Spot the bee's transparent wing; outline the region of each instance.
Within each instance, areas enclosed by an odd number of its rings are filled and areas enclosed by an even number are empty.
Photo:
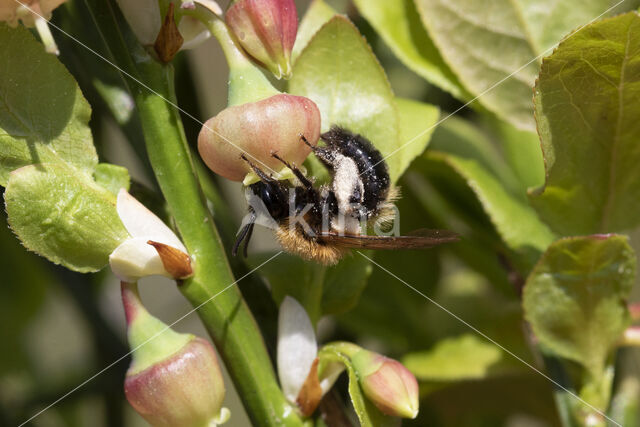
[[[448,230],[440,230],[420,229],[414,231],[408,235],[400,236],[381,236],[359,235],[342,235],[331,233],[323,233],[319,235],[319,240],[323,242],[345,248],[357,248],[379,250],[408,249],[424,249],[433,247],[441,244],[458,241],[460,235]]]

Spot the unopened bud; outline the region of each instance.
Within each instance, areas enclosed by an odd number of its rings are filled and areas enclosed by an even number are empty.
[[[206,122],[198,138],[198,150],[203,160],[211,170],[224,177],[236,181],[241,181],[251,170],[248,164],[240,156],[244,152],[249,159],[268,172],[283,170],[283,164],[271,156],[273,152],[277,152],[279,156],[287,161],[300,165],[310,153],[310,147],[301,141],[301,134],[312,144],[318,143],[321,122],[320,113],[315,103],[308,98],[286,94],[278,94],[262,100],[229,107]]]
[[[158,319],[150,315],[141,302],[135,284],[122,282],[122,295],[128,327],[128,339],[132,352],[132,361],[125,379],[125,394],[132,407],[153,426],[214,426],[228,420],[229,410],[222,408],[225,392],[223,378],[214,349],[209,342],[190,334],[180,334],[172,330]]]
[[[278,78],[284,77],[289,78],[292,70],[291,63],[291,54],[296,38],[298,23],[297,11],[293,0],[238,0],[230,7],[225,16],[225,20],[247,53],[266,67]]]
[[[417,380],[412,373],[399,362],[376,353],[362,349],[354,354],[351,359],[358,376],[362,390],[368,399],[374,403],[384,414],[407,418],[415,418],[418,412],[419,402],[419,392]]]

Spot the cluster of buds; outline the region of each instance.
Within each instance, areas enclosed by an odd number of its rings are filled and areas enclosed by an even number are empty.
[[[324,351],[318,352],[314,328],[304,308],[294,298],[286,297],[280,307],[278,330],[277,365],[281,386],[286,398],[297,405],[304,416],[309,416],[314,412],[322,397],[332,386],[345,368],[342,363],[333,358],[323,359]],[[397,417],[412,418],[417,416],[419,404],[419,393],[417,380],[413,374],[399,362],[351,343],[341,342],[326,345],[348,359],[356,372],[362,392],[384,414]]]
[[[190,334],[181,334],[174,331],[149,313],[141,303],[136,284],[122,282],[122,297],[127,323],[127,336],[132,352],[132,361],[125,377],[125,396],[134,409],[153,426],[214,426],[224,423],[230,416],[228,409],[222,407],[225,394],[225,386],[214,348],[209,342]]]
[[[289,74],[291,52],[297,29],[297,17],[294,1],[266,0],[239,0],[232,5],[226,15],[228,25],[221,21],[215,21],[210,28],[221,44],[230,68],[228,107],[205,123],[198,139],[198,151],[209,168],[223,177],[247,184],[257,180],[249,165],[239,157],[244,152],[248,158],[280,179],[291,177],[281,163],[272,157],[272,152],[278,152],[279,156],[295,164],[301,164],[310,153],[310,147],[300,141],[303,134],[311,144],[316,144],[320,136],[321,119],[319,110],[314,102],[308,98],[281,93],[275,89],[264,75],[249,59],[247,52],[279,76]]]
[[[15,27],[19,21],[28,28],[35,27],[45,47],[46,51],[57,55],[59,51],[48,25],[48,21],[51,17],[52,11],[66,1],[64,0],[2,0],[0,3],[0,21],[7,22],[11,27]]]

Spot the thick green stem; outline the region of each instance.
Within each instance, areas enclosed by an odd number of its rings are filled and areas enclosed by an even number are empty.
[[[113,3],[100,0],[87,0],[99,30],[116,62],[130,74],[128,82],[139,112],[149,158],[159,184],[181,236],[194,261],[194,276],[180,285],[180,290],[197,310],[223,359],[250,416],[255,425],[302,425],[301,420],[282,394],[257,324],[234,283],[235,279],[227,262],[224,250],[201,192],[177,108],[173,84],[172,66],[163,66],[155,62],[134,43],[126,43],[117,28],[116,11]]]

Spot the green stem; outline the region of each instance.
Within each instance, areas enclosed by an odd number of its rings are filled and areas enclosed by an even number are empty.
[[[117,63],[144,85],[130,79],[128,83],[139,112],[149,158],[159,184],[184,242],[194,260],[194,276],[180,285],[180,290],[197,310],[223,359],[250,416],[255,425],[301,425],[301,420],[281,392],[262,337],[252,315],[237,288],[218,234],[214,226],[199,185],[178,111],[175,107],[176,99],[174,91],[172,67],[156,63],[134,42],[125,43],[123,35],[118,30],[117,10],[112,1],[87,0],[97,26]]]

